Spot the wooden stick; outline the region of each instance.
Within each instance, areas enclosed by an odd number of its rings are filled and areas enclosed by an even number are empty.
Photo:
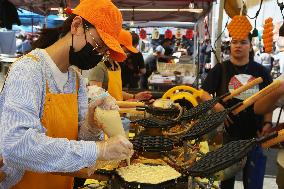
[[[260,91],[256,93],[250,97],[243,101],[243,105],[240,106],[232,111],[233,114],[236,115],[240,112],[242,111],[254,103],[259,99],[263,97],[279,87],[281,82],[279,81],[281,80],[275,80],[275,81],[266,87],[264,88]]]
[[[143,102],[138,102],[124,101],[116,101],[116,103],[119,107],[126,108],[135,108],[137,106],[145,106],[145,103]]]
[[[242,86],[235,90],[231,92],[229,96],[224,97],[222,101],[225,102],[229,100],[243,92],[253,87],[254,86],[263,82],[263,79],[260,77],[259,77],[255,79]]]
[[[279,143],[284,141],[284,129],[283,129],[279,131],[278,132],[278,136],[274,138],[263,143],[262,142],[262,147],[264,148],[268,148]]]

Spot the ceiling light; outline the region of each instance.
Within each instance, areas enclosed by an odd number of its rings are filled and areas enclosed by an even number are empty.
[[[186,9],[135,9],[136,12],[185,12],[202,13],[203,11],[203,9],[199,9],[190,8]],[[119,11],[126,12],[133,12],[133,9],[131,8],[122,8],[118,10],[121,10]],[[58,11],[58,8],[50,8],[51,11]]]
[[[191,2],[189,4],[189,9],[194,9],[194,4],[195,3]]]
[[[135,9],[136,12],[187,12],[202,13],[203,11],[203,9],[194,9],[188,8],[190,9]],[[120,8],[122,9],[118,9],[123,12],[128,12],[133,11],[133,9],[127,8]]]

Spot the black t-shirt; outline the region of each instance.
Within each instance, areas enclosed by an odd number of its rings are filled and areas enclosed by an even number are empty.
[[[228,108],[244,100],[255,93],[268,85],[272,82],[272,78],[266,69],[261,65],[251,60],[248,65],[240,66],[233,65],[230,61],[227,61],[222,64],[218,64],[209,72],[207,77],[202,85],[202,89],[213,95],[220,96],[225,93],[232,90],[236,89],[257,77],[261,77],[264,81],[262,83],[242,93],[238,96],[229,101],[225,105],[225,107]],[[237,116],[233,116],[234,124],[229,126],[227,129],[230,139],[231,140],[248,139],[256,137],[256,131],[262,128],[262,124],[263,116],[255,115],[252,105],[245,110],[241,112]]]
[[[131,53],[131,54],[124,62],[119,65],[121,65],[122,83],[123,87],[134,88],[138,88],[138,81],[140,80],[139,71],[141,69],[145,68],[145,66],[143,56],[140,51],[137,53]]]

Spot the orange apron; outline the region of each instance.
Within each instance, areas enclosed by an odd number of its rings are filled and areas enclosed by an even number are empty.
[[[121,101],[123,100],[122,89],[122,81],[121,74],[121,70],[120,67],[117,71],[108,70],[108,91],[110,95],[116,99],[116,100]]]
[[[48,84],[46,81],[46,94],[44,108],[44,112],[42,117],[41,122],[46,129],[47,130],[46,135],[50,137],[57,138],[66,138],[70,140],[77,140],[78,134],[78,109],[77,94],[79,87],[79,80],[76,74],[76,93],[70,94],[53,94],[49,92]],[[39,173],[28,171],[26,171],[22,179],[13,189],[73,189],[73,177],[54,175],[50,173]]]

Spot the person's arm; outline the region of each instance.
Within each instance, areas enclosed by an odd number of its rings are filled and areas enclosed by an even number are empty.
[[[137,56],[137,59],[138,63],[137,61],[139,68],[139,76],[144,75],[146,72],[145,64],[143,56],[141,52],[139,52]]]
[[[124,91],[122,91],[123,97],[124,102],[125,101],[131,99],[135,99],[135,95],[133,94],[128,93]]]

